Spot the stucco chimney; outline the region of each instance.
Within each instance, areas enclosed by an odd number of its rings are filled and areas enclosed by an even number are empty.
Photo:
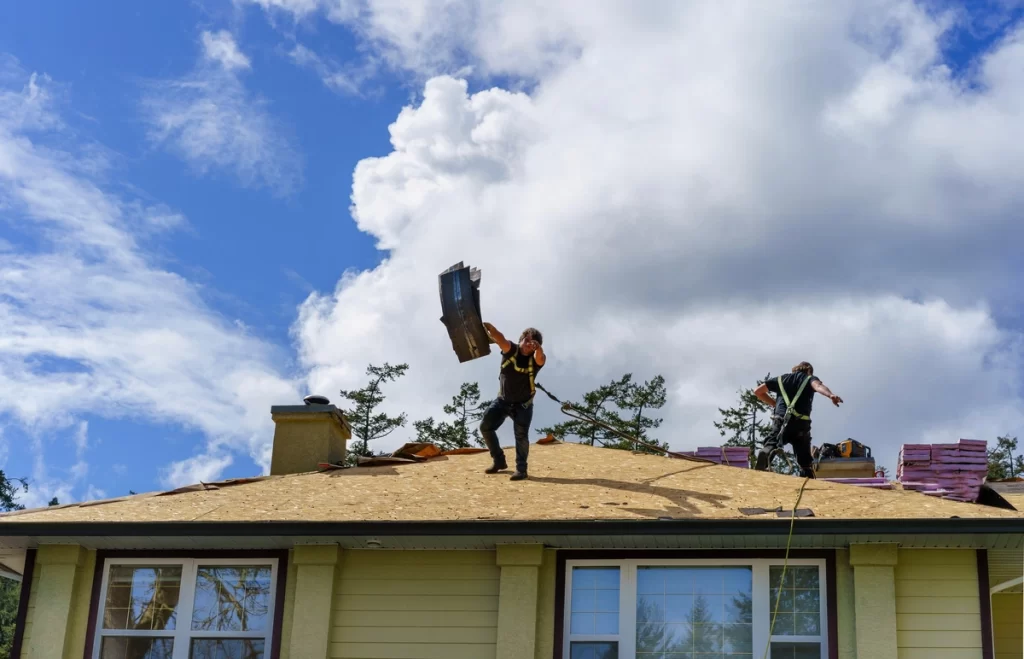
[[[271,475],[289,474],[316,471],[320,463],[343,464],[346,457],[346,441],[351,438],[350,426],[339,409],[322,396],[306,396],[304,405],[271,406],[272,419],[275,423],[271,468]]]

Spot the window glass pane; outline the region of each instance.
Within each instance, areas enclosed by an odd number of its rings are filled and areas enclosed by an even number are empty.
[[[174,630],[176,623],[176,612],[180,591],[182,566],[161,566],[111,565],[105,598],[103,628],[113,630]]]
[[[264,659],[264,640],[260,639],[193,639],[191,643],[189,659]]]
[[[618,644],[615,642],[572,642],[570,645],[570,659],[618,659]]]
[[[114,637],[103,637],[101,644],[100,659],[171,659],[173,652],[173,639],[168,638]]]
[[[637,578],[638,587],[636,643],[638,659],[719,659],[725,656],[735,659],[749,659],[752,655],[752,569],[747,566],[725,567],[651,567],[638,567]]]
[[[769,594],[769,611],[776,611],[776,601],[778,605],[772,634],[779,636],[793,635],[816,636],[821,634],[821,608],[818,566],[788,566],[783,576],[783,566],[771,566],[769,578],[771,586]]]
[[[771,659],[821,659],[821,647],[820,643],[803,643],[773,642],[771,645]]]
[[[197,571],[194,604],[191,625],[192,630],[237,632],[246,631],[263,631],[267,629],[270,606],[271,566],[200,566]]]
[[[610,635],[619,633],[619,567],[580,567],[573,568],[572,579],[570,633],[575,635],[586,634],[606,634]]]

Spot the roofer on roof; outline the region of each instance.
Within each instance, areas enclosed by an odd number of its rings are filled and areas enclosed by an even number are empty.
[[[754,394],[762,401],[774,408],[773,417],[773,428],[757,458],[755,469],[764,471],[770,467],[774,451],[784,444],[792,444],[803,477],[813,477],[811,447],[811,415],[814,391],[829,398],[838,407],[843,401],[815,376],[813,366],[804,360],[792,368],[792,372],[766,381],[755,389]],[[774,399],[769,395],[769,391],[777,395]],[[791,412],[786,420],[787,411]]]
[[[516,446],[516,470],[510,480],[517,481],[527,478],[527,461],[529,449],[529,431],[532,420],[535,389],[534,380],[537,372],[544,366],[547,359],[542,347],[543,338],[541,332],[533,328],[528,328],[522,332],[518,344],[511,343],[491,323],[483,323],[488,335],[500,348],[502,356],[499,378],[499,394],[484,414],[481,423],[480,430],[494,462],[485,473],[492,474],[507,469],[507,463],[498,441],[496,431],[508,416],[512,419]]]

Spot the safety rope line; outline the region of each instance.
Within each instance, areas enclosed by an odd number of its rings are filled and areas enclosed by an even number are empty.
[[[562,402],[540,384],[536,386],[550,398],[561,406],[562,413],[570,418],[589,423],[602,428],[622,438],[652,449],[662,451],[672,456],[690,460],[695,463],[706,463],[715,464],[714,460],[674,452],[667,449],[644,442],[595,419],[579,408],[574,406],[570,403]],[[785,554],[782,560],[782,573],[779,577],[778,591],[775,597],[775,605],[772,612],[771,623],[768,627],[768,639],[763,659],[768,659],[768,654],[771,650],[771,637],[775,629],[775,621],[778,616],[778,610],[782,600],[782,589],[785,585],[785,574],[790,566],[790,551],[793,546],[793,531],[797,523],[797,511],[800,507],[800,502],[804,497],[804,490],[812,477],[806,476],[801,484],[790,518],[790,531],[785,538]],[[780,451],[784,460],[789,464],[791,469],[797,469],[792,460],[784,451]],[[785,419],[782,425],[783,431],[789,419]],[[723,460],[725,455],[723,448]],[[572,409],[575,413],[568,411]]]
[[[783,569],[780,578],[776,600],[772,617],[767,641],[763,659],[768,659],[771,646],[771,640],[780,605],[782,591],[784,587],[786,574],[788,567],[788,562],[796,517],[796,512],[807,484],[811,479],[811,477],[805,477],[799,491],[791,513],[791,522],[786,545]]]
[[[623,432],[605,423],[591,417],[585,412],[574,406],[570,403],[561,401],[538,383],[535,383],[536,388],[543,392],[555,402],[559,404],[563,413],[572,418],[599,426],[627,441],[631,442],[676,458],[697,462],[711,464],[717,464],[712,460],[706,459],[674,452],[661,447],[647,443]]]

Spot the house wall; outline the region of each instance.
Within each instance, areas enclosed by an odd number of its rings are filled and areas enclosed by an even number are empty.
[[[344,550],[335,585],[328,656],[338,659],[487,659],[496,656],[500,572],[494,551],[404,551]]]
[[[31,643],[36,604],[38,600],[39,584],[40,574],[38,566],[34,565],[31,582],[30,584],[23,584],[23,588],[27,586],[30,590],[29,598],[26,611],[25,626],[22,636],[21,657],[28,657],[27,648],[30,647]]]
[[[80,659],[84,654],[96,554],[95,550],[85,550],[76,545],[42,545],[37,552],[26,616],[21,655],[21,659]],[[46,634],[38,632],[39,627],[46,629]]]
[[[992,596],[992,616],[993,622],[995,659],[1024,659],[1024,593],[998,593]]]
[[[899,659],[983,659],[977,559],[975,550],[945,549],[899,549],[895,572],[897,647]]]

